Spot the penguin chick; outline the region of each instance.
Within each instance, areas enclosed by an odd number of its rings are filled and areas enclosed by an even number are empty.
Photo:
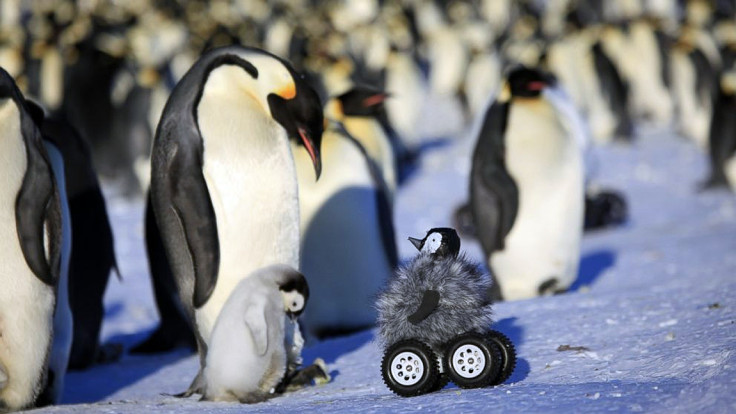
[[[384,344],[389,345],[404,339],[415,338],[425,340],[432,348],[438,348],[457,335],[470,331],[484,332],[492,323],[492,303],[491,298],[492,279],[462,254],[452,254],[438,255],[432,252],[432,236],[440,233],[433,229],[428,234],[429,240],[416,258],[398,270],[378,298],[376,303],[380,337]],[[459,239],[456,245],[459,251]]]
[[[206,386],[202,400],[221,401],[239,401],[245,403],[261,402],[273,396],[275,389],[287,373],[289,365],[296,367],[301,361],[301,338],[296,320],[302,312],[309,296],[309,288],[303,275],[289,266],[280,264],[266,267],[255,271],[238,284],[223,307],[213,329],[204,374]],[[295,346],[287,343],[290,338]]]

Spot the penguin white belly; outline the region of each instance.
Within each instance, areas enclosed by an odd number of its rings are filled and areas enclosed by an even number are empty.
[[[208,302],[195,312],[199,331],[207,343],[213,325],[222,306],[239,281],[255,270],[270,264],[282,263],[297,267],[299,255],[299,218],[297,188],[294,164],[285,131],[267,114],[255,100],[245,92],[241,94],[229,93],[227,89],[210,87],[211,80],[205,89],[198,108],[199,125],[204,144],[203,172],[216,217],[220,254],[220,264],[216,286]]]
[[[660,58],[659,49],[654,32],[647,24],[638,22],[631,25],[630,33],[629,53],[624,54],[631,68],[632,97],[634,110],[645,117],[649,117],[656,123],[663,124],[671,121],[672,111],[672,102],[668,91],[661,78],[661,70],[663,63]]]
[[[468,69],[464,87],[470,109],[472,114],[477,114],[486,107],[488,101],[498,87],[501,75],[501,63],[498,57],[495,53],[490,52],[475,57],[470,63]]]
[[[304,151],[293,151],[299,180],[302,239],[301,270],[308,279],[312,298],[301,319],[309,329],[318,329],[325,326],[352,327],[364,326],[375,322],[375,311],[372,305],[373,299],[393,270],[383,245],[376,203],[375,186],[368,171],[365,158],[355,145],[331,130],[327,130],[323,135],[322,146],[323,173],[319,181],[315,182],[311,161]]]
[[[452,28],[446,27],[435,31],[430,38],[430,58],[431,64],[429,77],[430,86],[433,93],[440,96],[446,96],[455,94],[459,90],[466,71],[468,61],[467,52],[458,34]]]
[[[519,190],[519,207],[513,227],[505,239],[505,249],[491,254],[490,265],[500,282],[504,298],[510,300],[532,297],[538,295],[540,285],[553,278],[557,279],[557,289],[564,289],[573,282],[577,274],[583,219],[583,175],[581,151],[580,147],[560,123],[552,106],[541,98],[537,102],[512,103],[506,131],[506,165]]]
[[[416,145],[420,138],[417,132],[417,123],[424,105],[426,94],[426,89],[420,69],[409,55],[398,52],[392,54],[389,58],[386,70],[386,91],[392,95],[386,101],[387,113],[391,123],[402,138],[406,140],[408,144]]]
[[[708,136],[710,124],[710,113],[709,108],[699,105],[697,97],[696,78],[695,69],[686,53],[682,51],[674,51],[671,56],[672,82],[672,88],[678,114],[676,120],[680,132],[693,140],[702,149],[706,150],[708,146]]]
[[[27,163],[25,146],[22,142],[18,109],[10,100],[0,103],[0,165],[2,169],[0,176],[0,264],[0,331],[0,367],[7,379],[0,389],[0,399],[9,407],[19,409],[33,403],[40,390],[49,348],[52,340],[52,324],[55,300],[54,289],[40,281],[29,268],[19,244],[15,213],[16,198],[22,183]]]
[[[724,173],[730,186],[733,191],[736,191],[736,153],[729,157],[724,164]]]
[[[390,142],[379,123],[375,119],[367,117],[346,117],[343,121],[346,128],[355,139],[359,141],[373,161],[379,166],[385,182],[389,190],[389,199],[392,203],[397,185],[397,178],[394,153]]]

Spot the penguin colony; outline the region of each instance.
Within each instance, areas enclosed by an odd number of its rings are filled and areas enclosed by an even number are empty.
[[[4,248],[3,290],[0,294],[0,342],[0,388],[0,412],[58,402],[65,370],[116,359],[121,349],[99,343],[103,293],[115,264],[112,235],[96,173],[128,196],[144,194],[151,185],[146,231],[151,273],[162,325],[138,350],[155,353],[183,345],[199,348],[201,371],[187,393],[205,393],[207,380],[208,347],[220,315],[239,284],[267,264],[282,263],[304,272],[314,295],[304,315],[305,335],[314,338],[363,329],[376,321],[370,302],[397,263],[391,210],[422,144],[416,125],[429,95],[451,103],[474,129],[475,150],[463,223],[484,248],[496,298],[513,299],[565,291],[575,279],[582,228],[616,224],[625,220],[626,202],[614,192],[595,190],[593,146],[634,140],[638,122],[671,127],[702,149],[712,168],[702,187],[736,187],[736,3],[732,0],[642,1],[550,0],[396,1],[358,0],[101,1],[93,2],[4,0],[0,6],[0,128],[3,146]],[[275,183],[272,193],[231,189],[240,178],[242,174],[254,184]],[[264,231],[264,210],[285,217],[277,231]],[[539,260],[540,270],[525,269],[519,258],[539,253],[550,260]],[[537,141],[523,139],[535,132],[522,126],[537,123],[548,125]],[[181,143],[187,127],[196,127],[200,138]],[[336,239],[345,250],[337,260],[330,255]],[[539,234],[545,248],[531,249],[527,242]],[[247,158],[246,147],[270,156]],[[564,224],[550,229],[545,214]],[[340,302],[323,299],[347,291]],[[564,187],[568,198],[554,201]],[[16,324],[35,327],[18,332]]]

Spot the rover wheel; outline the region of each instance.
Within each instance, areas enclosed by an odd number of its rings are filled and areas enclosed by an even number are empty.
[[[497,378],[493,381],[492,385],[497,385],[505,382],[510,377],[514,370],[516,365],[516,352],[513,344],[507,336],[500,332],[491,329],[488,334],[489,339],[497,344],[500,351],[501,359],[500,370]]]
[[[425,344],[416,340],[410,339],[397,342],[386,350],[382,362],[382,373],[383,379],[388,388],[398,395],[406,397],[424,394],[433,390],[439,378],[439,366],[434,352]]]
[[[453,382],[462,388],[476,388],[491,385],[498,376],[501,363],[501,355],[497,345],[480,334],[470,332],[459,336],[450,342],[446,353],[448,373]]]

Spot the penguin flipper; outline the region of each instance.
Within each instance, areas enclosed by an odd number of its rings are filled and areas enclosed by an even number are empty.
[[[265,306],[259,306],[255,303],[251,303],[246,309],[244,313],[244,318],[245,324],[251,335],[258,355],[262,356],[266,354],[268,347],[268,323],[266,319],[265,310]]]
[[[15,212],[18,235],[22,251],[26,261],[33,272],[41,281],[48,285],[54,285],[58,279],[61,251],[61,206],[58,192],[54,184],[54,179],[50,164],[43,148],[40,133],[29,115],[21,111],[24,135],[28,131],[32,131],[33,136],[25,136],[27,159],[27,166],[22,185],[16,199]],[[49,251],[47,256],[44,238],[44,230],[48,233]]]
[[[504,137],[509,107],[509,103],[495,102],[489,109],[484,122],[474,156],[470,190],[472,215],[477,238],[481,243],[486,254],[504,248],[504,239],[511,229],[515,220],[518,209],[519,196],[517,186],[507,170],[505,164],[505,150]]]
[[[180,146],[175,150],[171,160],[169,174],[169,186],[171,193],[172,206],[183,228],[188,249],[191,256],[195,278],[194,285],[193,304],[195,308],[199,308],[206,303],[216,286],[220,257],[218,233],[215,213],[201,167],[202,163],[201,155],[193,151]]]
[[[415,312],[407,317],[407,320],[414,325],[418,324],[429,316],[437,308],[440,299],[440,295],[438,291],[434,290],[425,290],[423,295],[422,300],[419,306]]]

